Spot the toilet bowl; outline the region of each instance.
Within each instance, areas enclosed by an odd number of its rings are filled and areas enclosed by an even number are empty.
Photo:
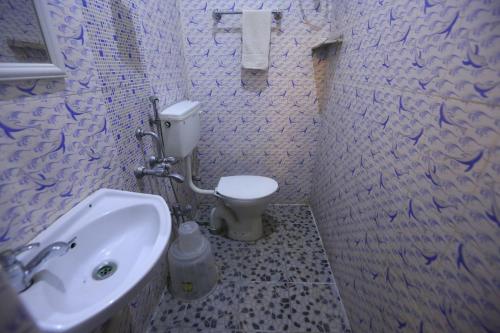
[[[278,183],[274,180],[267,177],[247,175],[222,177],[219,182],[215,190],[215,194],[218,198],[216,207],[212,209],[210,218],[211,228],[219,230],[224,227],[227,229],[227,236],[232,239],[244,241],[254,241],[262,237],[262,215],[270,201],[271,197],[278,189]]]
[[[228,237],[236,240],[249,241],[254,241],[262,236],[262,214],[270,201],[271,195],[278,190],[278,182],[268,177],[246,175],[221,177],[215,190],[198,188],[192,181],[192,154],[200,139],[200,103],[193,101],[182,101],[160,112],[161,128],[164,153],[170,156],[185,160],[186,173],[185,178],[188,185],[193,192],[204,195],[211,195],[217,197],[217,203],[211,214],[211,225],[213,229],[226,228]]]

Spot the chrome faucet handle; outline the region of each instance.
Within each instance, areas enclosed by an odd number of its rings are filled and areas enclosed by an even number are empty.
[[[161,163],[156,165],[152,168],[147,168],[144,166],[140,166],[136,168],[133,172],[135,177],[139,179],[143,178],[145,176],[166,177],[169,175],[170,168],[170,164]]]
[[[164,164],[168,164],[169,166],[177,164],[179,161],[178,159],[174,157],[170,157],[160,158],[156,156],[153,155],[148,158],[148,163],[150,167],[153,167],[159,164],[166,165]]]
[[[144,166],[139,166],[133,170],[134,175],[137,179],[141,179],[146,175],[145,172],[148,169]]]
[[[153,155],[152,155],[148,157],[148,164],[150,167],[154,167],[156,165],[160,162],[160,160],[157,156]]]
[[[144,130],[141,128],[137,128],[135,132],[135,135],[136,139],[141,140],[144,135]]]
[[[149,97],[149,100],[151,104],[155,104],[159,102],[159,98],[157,96],[153,95]]]
[[[167,163],[173,165],[177,164],[180,161],[177,158],[173,157],[165,157],[163,160],[164,163]]]

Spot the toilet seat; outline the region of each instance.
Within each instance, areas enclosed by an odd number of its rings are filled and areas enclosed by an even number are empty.
[[[278,183],[273,179],[267,177],[247,175],[241,175],[239,176],[235,176],[221,177],[215,190],[217,194],[220,194],[221,196],[238,200],[257,200],[269,196],[278,190]]]

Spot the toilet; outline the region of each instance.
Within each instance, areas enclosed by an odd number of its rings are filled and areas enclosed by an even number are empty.
[[[226,226],[228,238],[245,241],[253,241],[259,239],[262,235],[262,215],[266,208],[272,195],[278,190],[278,183],[273,179],[267,177],[246,175],[221,177],[215,190],[216,194],[219,199],[215,208],[212,209],[211,216],[211,226],[216,229]]]
[[[211,190],[198,188],[192,181],[192,154],[200,138],[200,103],[195,101],[182,101],[161,111],[159,115],[161,122],[163,142],[166,155],[175,157],[179,159],[185,159],[186,169],[186,180],[191,190],[198,194],[215,196],[217,200],[215,207],[211,210],[210,222],[212,229],[219,230],[226,228],[228,238],[243,241],[254,241],[262,237],[262,215],[274,194],[278,189],[278,184],[273,178],[253,175],[238,175],[221,177],[215,189]]]

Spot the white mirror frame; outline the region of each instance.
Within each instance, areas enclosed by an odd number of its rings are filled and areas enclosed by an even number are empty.
[[[43,35],[50,59],[51,63],[0,63],[0,81],[38,79],[63,78],[67,75],[64,70],[64,61],[58,46],[54,30],[50,23],[50,14],[45,0],[33,0],[34,6]]]

